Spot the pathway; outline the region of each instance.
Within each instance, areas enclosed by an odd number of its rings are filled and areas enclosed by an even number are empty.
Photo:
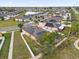
[[[33,59],[34,57],[35,59],[35,56],[28,44],[23,36],[23,33],[21,33],[21,36],[28,49]]]
[[[75,48],[79,50],[79,39],[75,41],[74,44],[74,46],[77,47]]]
[[[9,50],[8,59],[12,59],[13,51],[13,47],[14,35],[14,31],[12,31],[11,39],[10,44]]]
[[[5,40],[5,37],[0,37],[0,40],[2,40],[0,44],[0,50],[1,50]]]
[[[64,39],[55,45],[55,47],[57,47],[61,45],[66,39],[67,41],[67,37],[64,38]]]

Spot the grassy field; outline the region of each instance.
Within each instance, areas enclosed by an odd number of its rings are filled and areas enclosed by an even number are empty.
[[[8,58],[8,54],[10,41],[11,36],[10,33],[5,33],[7,34],[4,34],[6,39],[2,49],[0,52],[0,59],[7,59]]]
[[[40,51],[39,49],[40,47],[36,42],[27,36],[26,35],[24,36],[27,42],[35,55],[38,55]]]
[[[29,59],[31,56],[28,50],[27,51],[27,47],[26,47],[24,42],[21,38],[20,32],[19,31],[14,33],[16,34],[13,36],[15,36],[14,39],[14,44],[13,55],[13,59]]]
[[[18,25],[19,22],[17,22],[12,20],[9,20],[5,21],[0,21],[0,28],[12,26]]]
[[[74,43],[76,39],[76,37],[73,37],[73,36],[69,38],[70,39],[64,42],[63,43],[60,47],[56,48],[53,52],[52,55],[48,56],[49,57],[43,56],[43,58],[41,59],[79,59],[79,50],[76,49],[74,45]]]

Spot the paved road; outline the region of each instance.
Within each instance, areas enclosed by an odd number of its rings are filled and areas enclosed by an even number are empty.
[[[8,27],[0,28],[0,32],[7,31],[15,31],[21,29],[17,26],[12,26]]]

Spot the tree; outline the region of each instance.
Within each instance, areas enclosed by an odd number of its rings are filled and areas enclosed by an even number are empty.
[[[38,20],[34,20],[34,23],[38,24]]]
[[[18,26],[20,28],[20,32],[22,32],[22,29],[23,23],[19,23]]]
[[[55,32],[51,33],[45,33],[40,40],[40,44],[43,45],[41,47],[41,51],[45,57],[50,57],[48,56],[52,55],[53,51],[54,51],[55,39],[58,34]]]
[[[2,21],[4,21],[4,17],[0,17]]]
[[[22,28],[23,24],[24,23],[19,23],[18,26],[20,28]]]
[[[71,33],[74,35],[78,33],[79,33],[79,21],[74,21],[73,23],[72,21]]]

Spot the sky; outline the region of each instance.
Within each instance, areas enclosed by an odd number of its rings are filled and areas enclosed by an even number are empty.
[[[79,0],[1,0],[0,2],[0,6],[4,6],[13,7],[51,7],[52,5],[52,7],[56,6],[54,7],[59,6],[79,6]]]

